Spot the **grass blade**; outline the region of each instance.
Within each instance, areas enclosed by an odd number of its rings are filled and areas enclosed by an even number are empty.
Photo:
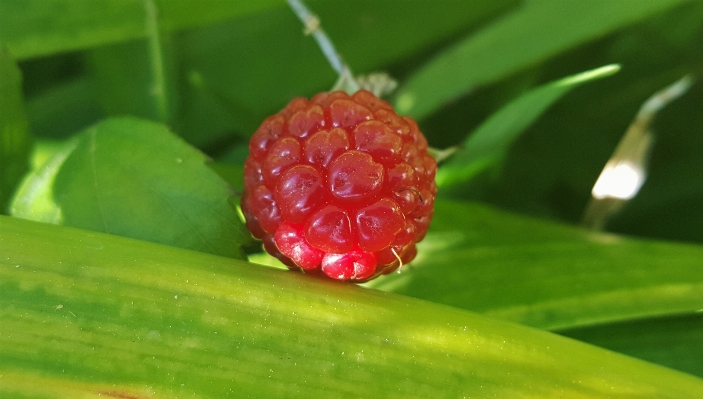
[[[442,200],[435,203],[435,215],[430,232],[418,248],[419,257],[402,272],[372,281],[369,286],[483,313],[490,316],[545,329],[560,329],[671,314],[691,314],[700,308],[703,301],[703,250],[701,246],[641,240],[594,232],[550,222],[502,212],[480,205]]]
[[[309,278],[303,275],[253,266],[236,260],[118,237],[0,216],[0,369],[0,392],[3,396],[43,398],[108,397],[158,398],[289,397],[386,397],[391,398],[484,397],[673,398],[693,398],[703,396],[703,380],[544,332],[405,297]]]
[[[572,89],[583,83],[611,75],[619,71],[620,67],[616,65],[608,65],[602,67],[563,78],[534,89],[514,100],[493,115],[474,131],[465,141],[462,149],[456,152],[438,171],[436,179],[438,186],[444,188],[469,181],[472,177],[484,170],[498,164],[509,147],[525,129],[549,108],[555,102]]]
[[[410,78],[397,94],[395,105],[398,112],[420,119],[430,114],[449,101],[469,91],[473,88],[501,78],[570,48],[601,36],[654,14],[682,3],[686,0],[634,1],[602,1],[568,2],[557,0],[527,1],[523,7],[501,19],[483,30],[465,39],[433,59]]]

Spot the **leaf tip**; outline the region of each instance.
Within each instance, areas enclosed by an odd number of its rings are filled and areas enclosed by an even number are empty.
[[[590,70],[574,75],[565,78],[558,82],[558,86],[567,86],[579,84],[587,81],[601,78],[605,77],[610,76],[620,71],[622,65],[618,64],[610,64],[601,67]]]

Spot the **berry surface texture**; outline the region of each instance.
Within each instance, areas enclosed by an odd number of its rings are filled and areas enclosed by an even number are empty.
[[[244,165],[245,190],[241,204],[248,227],[254,237],[262,240],[265,250],[291,268],[340,280],[362,282],[393,271],[417,256],[416,243],[424,238],[433,215],[433,207],[436,191],[435,176],[438,165],[428,153],[428,143],[413,119],[397,115],[390,104],[362,89],[352,95],[339,91],[318,94],[311,99],[295,98],[281,112],[266,118],[251,139],[249,145],[250,154]]]

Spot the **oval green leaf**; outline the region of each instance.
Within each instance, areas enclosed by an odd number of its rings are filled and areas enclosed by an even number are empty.
[[[205,165],[206,157],[173,134],[164,125],[132,118],[117,118],[107,120],[87,129],[79,135],[77,143],[56,154],[40,171],[29,176],[13,202],[12,212],[15,216],[141,239],[231,257],[244,258],[239,247],[250,241],[250,236],[236,212],[227,203],[232,191],[218,175]]]

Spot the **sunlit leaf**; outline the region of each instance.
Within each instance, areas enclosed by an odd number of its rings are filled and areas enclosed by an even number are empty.
[[[96,397],[203,398],[242,397],[434,398],[443,397],[697,398],[703,395],[703,380],[587,345],[545,332],[410,298],[309,278],[301,274],[258,267],[236,260],[107,235],[0,216],[0,351],[0,395],[13,397],[54,398]]]

